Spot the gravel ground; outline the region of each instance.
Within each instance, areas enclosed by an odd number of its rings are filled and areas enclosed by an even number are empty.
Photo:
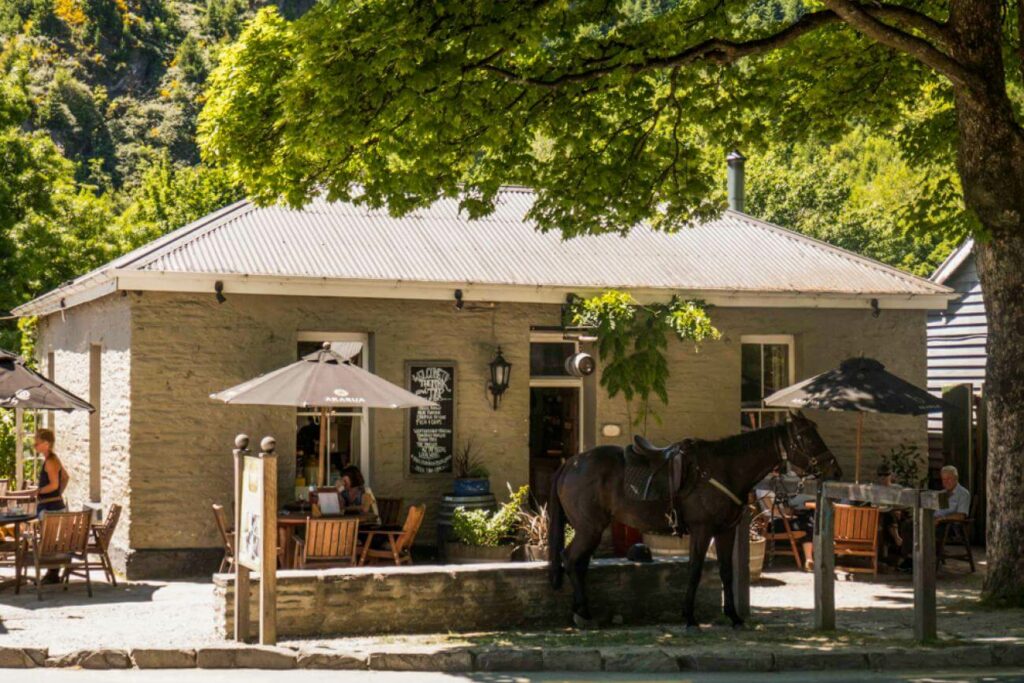
[[[736,634],[716,615],[704,615],[710,622],[701,636],[686,635],[679,626],[624,628],[582,633],[566,629],[535,632],[420,636],[393,636],[295,641],[284,641],[283,645],[319,646],[355,651],[384,648],[410,650],[463,645],[534,645],[591,647],[651,644],[733,649],[740,643],[753,648],[810,647],[832,649],[857,648],[881,644],[911,644],[913,588],[908,575],[890,574],[836,583],[837,620],[840,632],[832,638],[810,632],[814,579],[811,574],[792,570],[781,560],[779,567],[764,574],[762,580],[752,586],[751,597],[754,613],[750,629]],[[203,581],[141,582],[111,588],[96,575],[95,598],[88,598],[81,582],[75,582],[66,593],[49,586],[40,602],[31,588],[16,596],[9,587],[0,591],[0,646],[48,647],[54,654],[99,647],[196,647],[224,642],[214,632],[212,584]],[[938,595],[940,636],[946,640],[996,640],[1024,642],[1024,610],[987,610],[976,605],[984,570],[983,560],[977,574],[940,570]]]

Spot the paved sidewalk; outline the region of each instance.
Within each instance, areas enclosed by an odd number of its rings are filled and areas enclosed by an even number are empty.
[[[39,664],[117,667],[133,665],[132,649],[156,662],[167,649],[182,667],[227,661],[237,666],[304,666],[323,665],[378,669],[527,670],[559,666],[576,670],[669,671],[743,667],[761,671],[809,668],[893,668],[921,665],[922,659],[912,639],[912,587],[909,576],[896,574],[836,583],[839,633],[828,635],[811,631],[812,575],[783,568],[783,562],[751,588],[754,617],[747,631],[735,632],[716,614],[703,615],[709,622],[700,635],[688,634],[678,625],[579,632],[568,628],[529,632],[423,635],[283,641],[281,650],[245,655],[257,658],[242,661],[214,631],[212,586],[202,582],[146,582],[116,587],[97,585],[95,598],[87,598],[82,584],[73,584],[67,593],[50,588],[38,602],[33,589],[16,596],[9,590],[0,592],[0,647],[41,648]],[[938,593],[940,642],[924,662],[943,656],[948,665],[995,666],[1024,656],[1024,610],[987,610],[977,604],[983,572],[972,575],[950,571],[941,573]]]

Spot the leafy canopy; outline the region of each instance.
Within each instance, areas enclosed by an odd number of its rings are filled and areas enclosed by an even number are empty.
[[[944,134],[952,120],[949,89],[919,63],[864,38],[841,23],[822,20],[818,4],[729,0],[495,3],[486,0],[454,3],[422,3],[405,0],[339,0],[318,5],[298,20],[286,21],[272,8],[261,10],[211,74],[208,102],[199,119],[200,140],[208,159],[225,164],[255,199],[301,204],[320,191],[402,213],[445,196],[459,196],[470,217],[487,213],[501,183],[525,184],[539,190],[531,216],[544,229],[558,229],[567,235],[624,230],[644,219],[670,230],[721,210],[725,151],[737,146],[753,157],[768,141],[800,141],[812,135],[824,145],[840,140],[853,129],[891,130],[912,111],[918,118],[899,133],[909,159],[948,163],[952,150]],[[793,25],[811,27],[772,51],[741,56],[711,39],[763,40]]]

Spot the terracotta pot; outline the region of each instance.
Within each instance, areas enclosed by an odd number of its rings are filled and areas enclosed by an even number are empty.
[[[548,562],[548,545],[524,545],[522,548],[522,555],[523,561],[532,562],[537,561]]]

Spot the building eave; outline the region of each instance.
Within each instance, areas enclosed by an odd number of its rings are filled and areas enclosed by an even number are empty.
[[[463,301],[556,304],[564,303],[568,294],[590,296],[613,286],[541,286],[463,282],[417,282],[204,273],[184,273],[126,270],[114,270],[105,272],[102,280],[81,284],[77,291],[59,290],[15,309],[17,315],[48,315],[101,297],[118,290],[214,294],[215,282],[223,282],[223,295],[262,295],[454,301],[454,290],[461,289]],[[876,299],[880,309],[906,309],[929,310],[945,308],[949,300],[956,298],[956,292],[923,294],[872,292],[841,293],[831,292],[759,291],[622,287],[642,302],[666,301],[673,296],[701,299],[711,305],[727,307],[830,308],[870,309]]]

